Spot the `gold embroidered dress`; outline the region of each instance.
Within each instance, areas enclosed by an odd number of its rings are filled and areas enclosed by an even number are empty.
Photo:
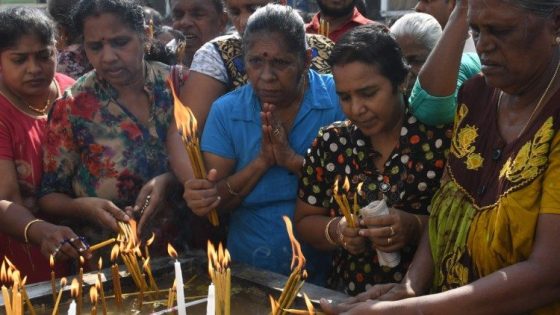
[[[432,202],[429,231],[435,269],[433,287],[434,292],[446,291],[472,282],[503,268],[528,259],[532,251],[539,214],[560,214],[560,136],[558,132],[560,125],[560,93],[555,94],[518,139],[508,144],[501,138],[497,122],[497,108],[498,92],[485,84],[484,79],[480,76],[465,84],[459,95],[459,105],[455,120],[454,135],[448,160],[447,175]],[[537,310],[532,314],[560,314],[560,302]]]

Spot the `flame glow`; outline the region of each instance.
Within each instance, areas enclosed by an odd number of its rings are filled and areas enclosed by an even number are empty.
[[[176,251],[170,243],[169,242],[167,248],[169,256],[174,257],[172,258],[177,258],[178,256],[177,252]]]
[[[117,244],[115,244],[112,249],[111,252],[111,261],[114,262],[118,256],[119,254],[119,245]]]
[[[103,265],[103,261],[101,256],[98,261],[98,269],[101,270]]]
[[[152,233],[152,235],[146,242],[146,246],[151,246],[155,239],[155,233]]]
[[[96,287],[91,285],[89,294],[90,296],[90,300],[92,304],[96,304],[98,299],[98,292]]]
[[[49,260],[50,268],[53,269],[54,267],[54,258],[52,254],[51,254],[49,258]]]
[[[3,283],[7,282],[7,275],[6,264],[4,260],[0,268],[0,281],[4,282]]]
[[[79,283],[77,279],[75,278],[74,278],[71,283],[71,295],[74,299],[75,298],[78,296],[79,292]]]

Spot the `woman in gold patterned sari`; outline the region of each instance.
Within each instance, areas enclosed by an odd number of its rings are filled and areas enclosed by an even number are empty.
[[[323,307],[329,314],[347,311],[353,314],[560,314],[560,241],[560,131],[560,0],[468,0],[469,22],[482,64],[482,74],[465,83],[460,92],[451,150],[442,185],[432,202],[428,233],[424,237],[406,277],[401,283],[373,287],[361,296],[335,306],[323,302]],[[463,1],[458,4],[464,11],[468,5]]]

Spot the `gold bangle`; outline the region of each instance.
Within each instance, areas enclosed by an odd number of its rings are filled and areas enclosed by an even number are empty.
[[[28,235],[28,231],[31,226],[35,223],[39,222],[43,222],[45,220],[39,219],[35,219],[27,223],[24,229],[24,235],[25,243],[29,243]]]
[[[229,194],[233,196],[239,196],[239,193],[234,191],[230,185],[227,179],[226,178],[225,183]]]
[[[334,246],[337,246],[337,244],[331,237],[329,231],[330,225],[339,217],[335,217],[331,219],[330,219],[327,224],[324,232],[326,240],[328,241],[328,243]]]

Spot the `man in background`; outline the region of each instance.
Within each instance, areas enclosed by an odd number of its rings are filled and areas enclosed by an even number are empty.
[[[357,26],[373,23],[377,23],[363,16],[357,8],[357,5],[364,5],[363,0],[317,0],[317,4],[319,8],[319,12],[313,16],[311,22],[306,25],[306,31],[309,33],[318,34],[320,33],[329,37],[332,41],[336,42],[341,36],[353,28]]]

